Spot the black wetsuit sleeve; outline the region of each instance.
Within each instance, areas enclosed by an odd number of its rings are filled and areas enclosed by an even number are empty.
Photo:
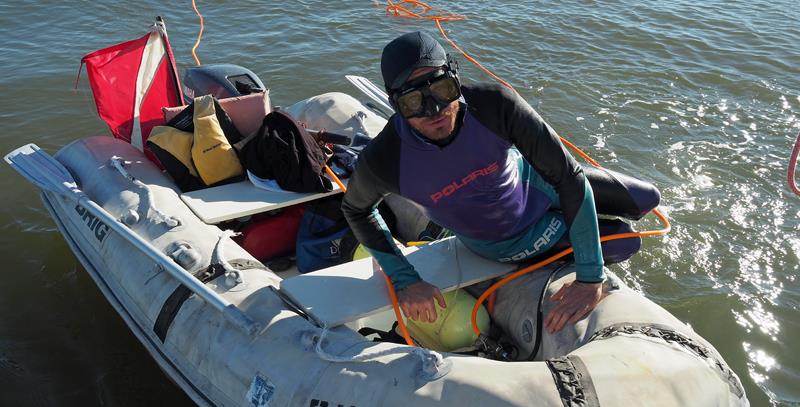
[[[386,224],[376,208],[386,194],[399,192],[399,140],[390,124],[361,152],[356,167],[348,183],[348,187],[343,199],[342,210],[355,236],[359,241],[379,263],[384,271],[391,279],[396,289],[401,289],[420,280],[419,276],[411,265],[398,249]]]
[[[600,246],[596,212],[591,188],[581,167],[562,144],[558,135],[522,97],[514,91],[503,86],[491,85],[463,86],[463,92],[470,110],[477,119],[496,134],[515,145],[525,159],[547,183],[553,187],[560,201],[560,206],[569,230],[569,237],[575,251],[576,272],[579,282],[598,282],[604,280],[602,253]]]

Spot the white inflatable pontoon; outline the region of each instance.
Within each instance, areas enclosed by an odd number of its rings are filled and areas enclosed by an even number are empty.
[[[220,406],[584,406],[744,406],[749,404],[739,380],[713,346],[665,310],[627,287],[610,272],[605,297],[589,316],[557,333],[537,332],[538,313],[550,310],[549,300],[539,311],[539,293],[551,294],[574,278],[573,267],[563,264],[525,276],[500,289],[492,320],[512,339],[522,361],[502,361],[471,355],[443,353],[386,342],[374,342],[356,332],[364,325],[387,331],[394,320],[383,277],[374,271],[371,258],[284,279],[253,258],[214,223],[317,198],[309,194],[276,195],[243,182],[182,195],[174,183],[133,146],[111,137],[91,137],[69,144],[56,154],[56,161],[30,144],[5,157],[15,168],[44,190],[41,197],[70,247],[107,298],[164,371],[199,405]],[[482,259],[451,238],[408,250],[408,257],[425,279],[447,291],[510,273],[510,266]],[[313,102],[290,107],[298,117]],[[552,283],[544,287],[552,270]]]

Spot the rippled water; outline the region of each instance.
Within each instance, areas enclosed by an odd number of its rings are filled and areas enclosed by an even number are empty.
[[[800,285],[797,280],[800,258],[800,199],[787,191],[785,175],[789,151],[800,126],[800,8],[795,1],[667,2],[620,1],[494,2],[469,1],[432,3],[467,16],[468,20],[444,24],[449,35],[498,75],[509,81],[558,131],[609,167],[654,181],[663,193],[663,207],[675,226],[669,237],[646,240],[641,255],[614,268],[627,282],[689,324],[717,347],[742,379],[753,405],[800,405],[800,356],[796,350],[800,333]],[[0,405],[97,405],[185,404],[190,402],[161,372],[98,291],[60,237],[33,188],[5,166],[0,166],[0,189],[5,202],[0,209],[0,249],[6,262],[0,293]],[[107,132],[96,116],[84,78],[77,92],[72,90],[80,56],[90,51],[142,35],[156,14],[165,16],[180,68],[192,65],[190,54],[198,26],[189,1],[165,6],[150,0],[139,2],[6,2],[0,5],[0,64],[6,73],[0,80],[0,152],[33,141],[51,152],[76,137]],[[378,82],[380,49],[398,34],[423,28],[437,35],[433,23],[384,16],[382,2],[304,0],[281,3],[250,1],[198,3],[206,19],[206,33],[198,52],[203,63],[230,62],[251,68],[271,87],[274,101],[281,105],[330,90],[358,94],[342,79],[345,73],[361,74]],[[465,80],[490,80],[461,58]],[[654,219],[645,219],[638,229],[658,227]]]

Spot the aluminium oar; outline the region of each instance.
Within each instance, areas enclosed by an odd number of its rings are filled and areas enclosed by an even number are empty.
[[[77,203],[98,218],[135,247],[160,265],[173,277],[213,307],[222,313],[227,320],[250,335],[256,335],[261,329],[261,325],[248,317],[243,311],[220,296],[172,260],[120,222],[78,188],[77,184],[69,172],[61,163],[34,144],[28,144],[14,150],[5,156],[5,161],[29,181],[41,189],[60,195]]]
[[[395,111],[391,106],[387,93],[381,88],[365,77],[353,75],[345,75],[345,78],[363,93],[382,107],[393,113]]]

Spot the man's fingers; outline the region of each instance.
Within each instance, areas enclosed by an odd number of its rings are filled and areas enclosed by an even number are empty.
[[[589,308],[588,306],[584,306],[583,308],[580,308],[575,311],[572,315],[567,322],[569,324],[574,324],[580,320],[585,316],[587,315]]]
[[[425,311],[418,305],[420,304],[414,304],[413,308],[414,318],[415,321],[425,321],[422,319],[425,315]]]
[[[544,326],[543,324],[544,329],[548,332],[552,332],[551,328],[552,312],[552,311],[545,317]]]
[[[558,305],[549,312],[545,321],[545,329],[550,333],[560,330],[560,320],[563,318],[566,311],[566,304],[562,301],[570,286],[569,284],[565,284],[554,294],[550,298],[551,301],[558,302]]]
[[[445,300],[440,290],[436,289],[435,289],[434,293],[434,297],[438,303],[441,308],[446,308],[446,305]]]
[[[559,331],[564,327],[566,323],[575,312],[574,306],[570,304],[561,303],[551,311],[548,316],[549,321],[546,325],[547,332],[553,333]]]
[[[562,311],[557,317],[554,322],[552,326],[552,332],[557,332],[561,330],[564,326],[569,318],[569,316],[572,314],[568,311]]]
[[[401,303],[401,308],[403,312],[403,315],[407,316],[405,317],[408,318],[412,318],[413,320],[410,307],[407,303]]]
[[[438,317],[436,307],[437,302],[443,309],[447,306],[444,298],[438,288],[422,281],[410,286],[400,291],[398,295],[401,308],[406,317],[412,320],[416,321],[435,322]]]
[[[551,302],[552,301],[561,301],[563,298],[569,285],[565,284],[554,294],[550,297]]]
[[[419,321],[422,322],[427,322],[428,320],[427,310],[421,307],[420,306],[419,315]]]
[[[565,285],[550,298],[558,304],[546,316],[544,327],[550,333],[557,332],[564,328],[567,324],[574,324],[588,315],[591,311],[599,302],[602,297],[601,292],[602,287],[598,284],[582,283],[577,283],[573,284]]]
[[[549,312],[546,317],[544,326],[547,331],[551,333],[554,332],[554,328],[556,320],[560,317],[562,305],[559,305]]]
[[[426,304],[430,317],[429,322],[434,322],[438,317],[436,310],[435,304],[434,304],[433,300],[426,302]]]

